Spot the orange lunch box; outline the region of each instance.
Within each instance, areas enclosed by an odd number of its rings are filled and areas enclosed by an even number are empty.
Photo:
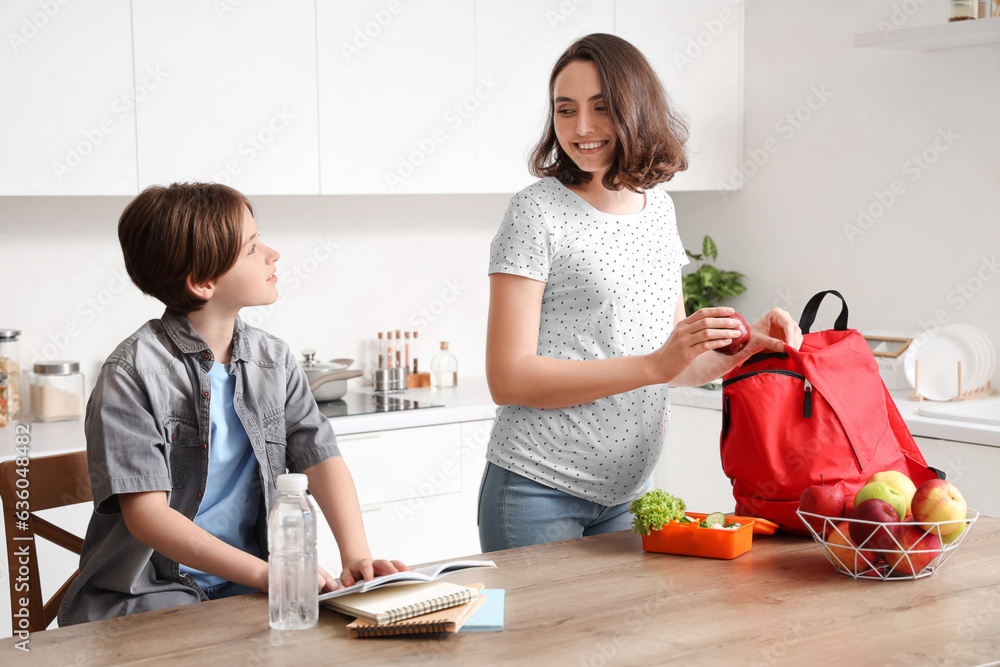
[[[753,518],[726,515],[727,523],[742,523],[738,529],[701,528],[697,523],[684,524],[673,521],[648,535],[642,536],[642,546],[644,551],[650,552],[724,559],[733,559],[751,550],[754,522]],[[686,512],[686,516],[699,521],[704,520],[707,514]]]

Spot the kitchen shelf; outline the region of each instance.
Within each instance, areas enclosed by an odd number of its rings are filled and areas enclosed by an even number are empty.
[[[857,34],[855,38],[855,46],[863,48],[878,48],[904,50],[936,50],[993,44],[1000,44],[1000,16],[982,19],[970,20],[909,28],[902,28],[884,34],[880,31]]]

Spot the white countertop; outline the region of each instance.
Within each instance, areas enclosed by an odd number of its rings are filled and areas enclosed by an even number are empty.
[[[394,395],[444,405],[440,407],[331,418],[335,433],[343,435],[494,419],[497,407],[491,399],[484,377],[463,378],[457,388],[444,390],[421,388]],[[891,392],[912,435],[917,436],[1000,447],[1000,426],[929,417],[918,414],[919,403],[907,400],[909,391]],[[30,424],[30,455],[52,454],[85,449],[83,422],[79,421]],[[670,389],[670,400],[674,405],[721,410],[721,391],[684,387]],[[15,458],[15,427],[0,428],[0,461]],[[371,387],[358,389],[362,393],[371,393]]]
[[[492,402],[485,378],[461,378],[459,387],[443,390],[420,388],[392,395],[444,405],[440,407],[330,418],[335,433],[343,435],[494,419],[497,406]],[[86,449],[82,420],[57,422],[24,424],[29,428],[29,456],[35,456],[64,453]],[[0,461],[16,458],[14,424],[0,429]],[[372,394],[372,387],[363,387],[357,392]]]
[[[397,397],[444,405],[436,407],[330,418],[336,434],[343,435],[493,419],[496,414],[497,406],[492,400],[484,377],[462,378],[458,387],[447,389],[418,388],[390,395]],[[372,394],[372,387],[362,387],[357,393]]]

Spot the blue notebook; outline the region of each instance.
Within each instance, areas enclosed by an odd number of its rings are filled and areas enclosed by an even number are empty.
[[[486,598],[482,606],[464,623],[459,632],[470,632],[501,631],[504,626],[504,611],[505,589],[484,589],[481,593]]]

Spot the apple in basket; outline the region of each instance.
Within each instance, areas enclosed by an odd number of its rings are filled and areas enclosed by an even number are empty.
[[[844,514],[846,499],[843,491],[839,485],[826,485],[821,474],[821,484],[807,487],[802,492],[799,502],[799,510],[826,517],[840,518]],[[818,533],[825,536],[824,527],[827,523],[823,520],[810,517],[807,522]]]
[[[967,507],[967,503],[960,491],[951,483],[942,479],[932,479],[925,482],[917,489],[912,502],[912,509],[915,520],[925,528],[931,528],[929,524],[939,522],[952,522],[936,526],[936,531],[939,535],[944,536],[954,532],[964,530]]]
[[[854,502],[855,513],[852,517],[856,516],[857,508],[866,500],[873,498],[881,499],[892,505],[898,515],[896,521],[902,521],[907,513],[907,501],[903,493],[883,482],[869,482],[858,491],[855,497]]]
[[[739,335],[731,340],[728,344],[719,348],[714,348],[714,351],[727,356],[733,356],[745,348],[750,339],[750,334],[748,325],[745,319],[738,313],[734,312],[729,318],[738,320],[739,324],[738,329]]]
[[[897,548],[895,539],[902,526],[897,523],[899,519],[896,509],[887,501],[876,498],[871,498],[862,502],[855,508],[849,530],[852,541],[865,548],[880,551]]]
[[[898,548],[892,551],[884,551],[882,555],[895,572],[905,574],[917,574],[922,570],[941,553],[942,547],[940,538],[936,535],[926,531],[922,528],[915,525],[904,525],[901,529],[897,538],[901,549]],[[901,553],[906,550],[910,553]]]
[[[876,473],[867,480],[867,483],[876,482],[883,482],[889,486],[901,492],[905,498],[907,503],[907,509],[905,514],[909,514],[912,500],[916,490],[916,487],[910,478],[903,473],[895,470],[887,470]]]
[[[857,545],[852,541],[849,535],[849,522],[842,520],[826,539],[826,544],[837,563],[842,567],[855,573],[860,574],[872,569],[881,560],[877,551],[857,549]]]

